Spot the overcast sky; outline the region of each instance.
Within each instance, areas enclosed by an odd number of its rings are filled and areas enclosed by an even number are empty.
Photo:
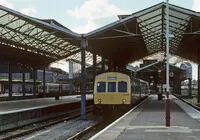
[[[7,7],[28,15],[31,16],[43,19],[54,19],[62,24],[71,30],[78,33],[86,33],[108,24],[117,20],[118,20],[117,15],[126,14],[130,14],[149,7],[164,1],[165,3],[166,0],[0,0],[0,4]],[[200,0],[169,0],[169,3],[182,7],[196,11],[200,11]],[[196,78],[196,69],[197,65],[193,65],[193,78],[197,79]]]

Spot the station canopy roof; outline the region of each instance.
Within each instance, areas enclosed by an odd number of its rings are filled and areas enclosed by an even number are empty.
[[[119,15],[119,20],[86,34],[80,35],[73,32],[54,20],[43,20],[27,16],[13,10],[0,6],[0,58],[3,59],[5,58],[33,65],[38,65],[45,66],[57,60],[66,59],[76,60],[77,62],[81,62],[80,45],[80,41],[82,37],[85,37],[88,41],[89,46],[87,47],[86,58],[86,63],[92,64],[92,53],[95,51],[97,55],[97,63],[101,61],[101,55],[107,60],[113,61],[118,65],[124,65],[154,54],[160,52],[165,52],[166,41],[165,37],[166,27],[166,3],[163,2],[156,5],[129,15]],[[200,13],[187,9],[170,4],[169,7],[169,28],[171,36],[173,36],[170,40],[170,54],[178,56],[187,59],[196,63],[200,63],[198,56],[200,51],[198,46],[200,46]]]
[[[98,55],[103,56],[108,59],[114,60],[118,64],[127,64],[159,52],[165,52],[166,44],[166,4],[167,3],[163,2],[158,4],[130,15],[119,15],[119,20],[93,31],[88,33],[84,35],[88,40],[89,44],[88,49],[89,51],[95,50]],[[170,4],[169,5],[169,21],[170,43],[170,54],[192,61],[199,64],[198,53],[199,55],[200,37],[200,13],[187,9]]]
[[[57,60],[64,59],[72,53],[76,52],[81,49],[76,46],[79,46],[80,35],[75,33],[71,31],[54,20],[43,20],[31,17],[28,16],[2,6],[0,6],[0,57],[2,61],[2,59],[11,60],[28,64],[39,66],[46,66],[53,62]]]

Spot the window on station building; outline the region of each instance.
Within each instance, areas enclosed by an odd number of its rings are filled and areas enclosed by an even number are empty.
[[[121,82],[118,82],[118,92],[127,92],[127,82],[123,81],[119,81]]]
[[[108,92],[116,92],[116,82],[108,82]]]
[[[106,90],[106,82],[97,82],[97,92],[105,92]]]

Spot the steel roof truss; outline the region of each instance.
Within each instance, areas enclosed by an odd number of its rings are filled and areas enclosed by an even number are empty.
[[[93,38],[90,40],[95,40],[108,39],[112,39],[123,38],[130,37],[135,36],[133,37],[139,36],[143,36],[140,34],[136,35],[127,35],[117,36],[107,37],[103,37]]]
[[[44,53],[48,53],[41,50],[38,50],[36,48],[27,48],[27,46],[22,44],[22,45],[20,44],[20,48],[24,48],[23,50],[29,51],[30,52],[36,53],[34,50],[36,50],[38,54],[39,52],[45,55]],[[17,47],[18,48],[18,45],[13,41],[11,40],[6,41],[7,43],[5,44],[12,47],[15,47],[16,48]],[[50,56],[54,57],[55,55],[51,53],[49,53]],[[0,37],[1,38],[1,40],[7,40],[7,39]],[[10,43],[7,42],[10,42]],[[10,44],[11,43],[11,44]],[[53,55],[54,55],[54,56]]]
[[[123,33],[128,35],[137,36],[141,34],[137,34],[124,31],[116,29],[112,29],[115,31],[120,32],[118,33]]]
[[[127,26],[126,27],[126,23],[123,24],[127,31],[128,32],[130,32]],[[136,26],[136,35],[137,33],[137,24]]]

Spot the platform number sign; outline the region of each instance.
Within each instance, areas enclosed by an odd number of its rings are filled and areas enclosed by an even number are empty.
[[[107,76],[107,80],[117,80],[117,77],[113,76],[109,76],[108,78]]]

